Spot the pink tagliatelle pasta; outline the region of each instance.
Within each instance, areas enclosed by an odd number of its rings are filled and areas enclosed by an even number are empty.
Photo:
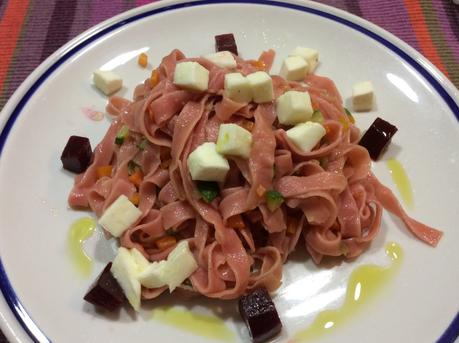
[[[68,201],[71,206],[90,208],[98,217],[121,195],[138,198],[138,206],[143,216],[119,237],[122,246],[137,249],[152,262],[164,259],[175,246],[160,250],[155,243],[159,239],[172,234],[179,240],[187,240],[199,266],[190,278],[192,290],[208,297],[228,299],[237,298],[249,290],[263,285],[270,291],[277,289],[281,282],[283,264],[299,242],[303,241],[314,262],[319,263],[324,256],[356,257],[364,251],[379,232],[383,208],[401,218],[408,229],[421,240],[433,246],[437,244],[443,233],[409,218],[391,191],[380,183],[372,173],[368,150],[357,144],[361,134],[344,112],[342,100],[333,82],[328,78],[309,74],[302,83],[288,81],[278,76],[272,76],[275,98],[289,90],[308,91],[314,108],[322,112],[326,135],[312,151],[304,153],[289,141],[284,127],[278,123],[273,102],[260,104],[235,102],[224,94],[224,77],[229,71],[201,58],[187,58],[177,49],[164,58],[158,68],[159,80],[153,87],[149,79],[135,89],[133,100],[111,97],[107,109],[115,118],[102,141],[96,146],[92,163],[84,173],[77,176]],[[188,169],[187,158],[194,149],[205,142],[216,142],[221,123],[234,123],[251,129],[253,141],[249,159],[228,156],[230,170],[217,198],[209,204],[202,200]],[[208,91],[200,93],[185,90],[173,84],[174,69],[179,61],[196,61],[209,71]],[[268,71],[274,58],[274,50],[264,51],[258,64],[235,57],[238,71],[245,75],[259,70],[260,66]],[[284,202],[275,210],[268,209],[264,191],[275,190],[282,195]],[[115,144],[115,136],[124,124],[129,128],[129,135],[121,145]],[[155,298],[167,288],[142,289],[143,298]],[[112,175],[97,177],[97,167],[112,165]],[[133,164],[142,171],[141,179],[134,182],[129,170]]]

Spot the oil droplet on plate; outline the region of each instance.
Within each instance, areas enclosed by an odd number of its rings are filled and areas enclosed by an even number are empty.
[[[386,162],[386,164],[391,174],[393,180],[406,206],[413,209],[413,198],[411,185],[408,177],[401,163],[395,159],[391,159]]]
[[[234,341],[234,334],[225,324],[223,320],[213,316],[194,313],[188,310],[170,307],[164,307],[153,310],[152,315],[152,319],[170,325],[197,335],[217,340],[228,342]]]
[[[398,244],[392,242],[386,245],[386,254],[391,260],[391,265],[387,267],[383,267],[375,265],[362,265],[352,272],[348,282],[344,303],[341,307],[335,310],[326,310],[319,313],[311,325],[306,329],[297,333],[292,341],[297,342],[310,341],[330,332],[336,328],[342,326],[351,316],[354,313],[361,308],[363,304],[379,293],[381,289],[394,275],[398,270],[403,258],[403,252],[401,248]]]
[[[88,239],[93,233],[96,227],[96,223],[94,219],[90,217],[85,217],[77,220],[71,225],[68,236],[68,250],[72,261],[77,271],[84,277],[88,277],[91,275],[93,264],[92,259],[88,257],[83,248],[84,241]]]

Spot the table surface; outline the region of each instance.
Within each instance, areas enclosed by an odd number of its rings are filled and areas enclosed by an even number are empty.
[[[0,110],[25,78],[45,59],[58,48],[80,33],[104,20],[129,9],[152,2],[148,0],[29,0],[0,0]],[[319,2],[343,9],[368,20],[389,31],[419,51],[441,70],[455,85],[459,88],[459,7],[450,0],[393,0],[389,1],[375,0],[321,0]],[[0,331],[0,343],[8,342]]]

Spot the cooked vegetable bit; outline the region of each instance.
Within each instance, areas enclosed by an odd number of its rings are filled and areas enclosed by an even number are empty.
[[[159,239],[155,241],[155,243],[158,249],[163,250],[164,250],[175,245],[177,242],[176,238],[173,236],[164,236],[166,237],[159,238]]]
[[[138,58],[138,63],[141,67],[146,68],[148,64],[148,57],[145,53],[141,53]]]
[[[130,160],[127,165],[128,175],[130,176],[136,173],[137,171],[141,171],[141,167],[135,162],[132,160]]]
[[[202,197],[205,202],[210,203],[218,196],[219,192],[219,187],[217,182],[209,181],[198,181],[197,184],[198,189]]]
[[[284,201],[282,194],[276,191],[271,190],[267,192],[266,193],[266,202],[268,209],[272,212],[279,208]]]
[[[148,140],[146,138],[142,138],[137,145],[137,146],[141,151],[145,150],[146,146],[147,148]]]
[[[61,155],[61,159],[64,169],[68,170],[75,173],[79,173],[83,172],[87,169],[91,162],[92,155],[92,151],[90,143],[88,138],[84,137],[76,136],[71,136],[68,141]]]
[[[115,138],[115,144],[120,145],[122,145],[129,135],[129,128],[127,125],[123,125],[118,132]]]
[[[153,88],[159,83],[159,73],[158,69],[154,69],[151,74],[150,81],[150,87]]]
[[[236,44],[234,36],[232,33],[227,33],[229,34],[225,34],[217,35],[215,36],[216,52],[223,51],[229,51],[236,55],[238,55],[237,45]]]
[[[110,271],[112,264],[110,261],[107,265],[94,283],[90,288],[84,297],[87,302],[111,312],[117,310],[124,303],[126,299],[122,289],[116,280],[113,276]]]
[[[137,192],[133,193],[129,198],[129,202],[130,201],[136,206],[138,206],[140,202],[140,194]]]
[[[143,180],[143,172],[139,169],[137,169],[133,174],[128,177],[129,181],[133,183],[136,187],[140,187],[141,184]]]
[[[367,149],[370,155],[373,160],[377,160],[382,152],[387,146],[390,142],[393,136],[397,131],[397,127],[382,119],[378,117],[372,124],[362,137],[359,142],[359,144]]]
[[[96,169],[97,178],[99,179],[106,176],[109,177],[110,177],[112,173],[112,168],[114,168],[110,165],[105,165],[107,166],[101,166]]]
[[[259,197],[263,197],[264,196],[266,192],[266,188],[262,185],[261,184],[257,187],[256,192]]]
[[[265,288],[259,288],[250,293],[245,295],[239,299],[239,311],[249,330],[251,336],[254,343],[260,343],[278,334],[281,330],[282,326],[275,306],[268,292]]]
[[[311,121],[322,124],[324,122],[324,118],[322,112],[319,110],[314,110],[311,117]]]

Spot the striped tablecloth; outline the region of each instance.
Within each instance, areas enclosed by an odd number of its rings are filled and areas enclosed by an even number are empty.
[[[42,61],[62,45],[88,28],[110,17],[129,9],[152,1],[145,0],[0,0],[0,110],[21,83]],[[459,7],[449,0],[322,0],[320,2],[346,10],[366,19],[384,28],[397,36],[419,51],[438,67],[455,85],[459,88]],[[0,343],[7,342],[0,331]]]

